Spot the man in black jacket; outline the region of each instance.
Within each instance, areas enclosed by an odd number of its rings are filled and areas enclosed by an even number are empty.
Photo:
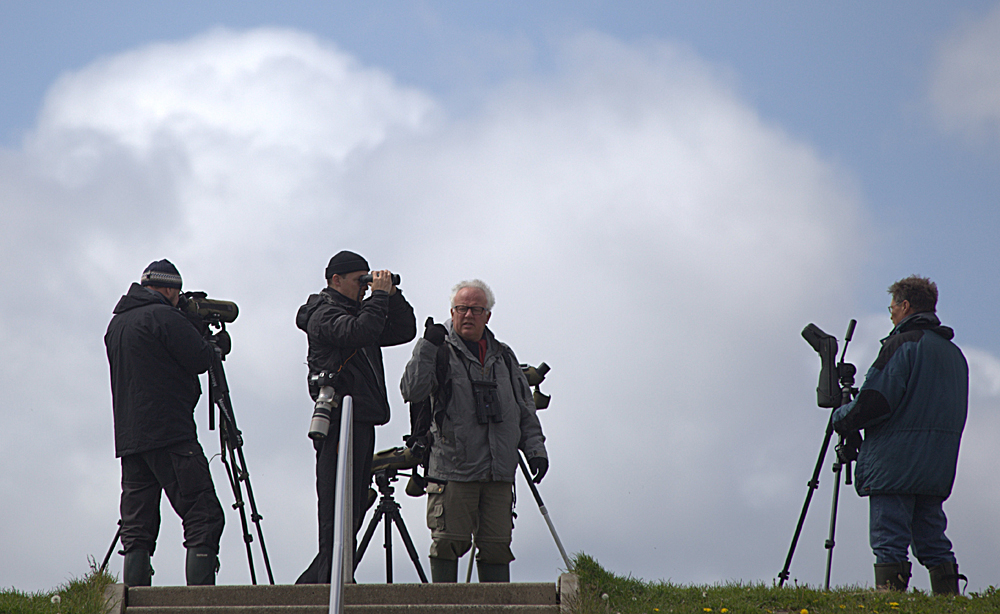
[[[369,272],[369,265],[363,257],[350,251],[342,251],[331,258],[325,272],[328,286],[319,293],[311,295],[297,313],[296,325],[308,335],[308,364],[310,377],[323,371],[336,375],[336,394],[353,397],[353,471],[352,475],[353,527],[355,538],[366,510],[375,442],[374,426],[388,423],[390,411],[385,384],[381,347],[398,345],[411,341],[416,335],[416,324],[413,309],[393,283],[391,273],[386,270],[372,272],[371,297],[363,299],[369,285],[359,279]],[[330,583],[334,525],[335,477],[340,416],[334,414],[328,438],[314,440],[317,456],[317,483],[319,530],[319,553],[295,583]],[[317,390],[310,390],[315,401]]]
[[[182,281],[176,267],[166,259],[151,263],[143,273],[140,284],[133,283],[115,307],[105,338],[112,385],[116,454],[122,463],[121,539],[125,555],[122,581],[129,586],[147,586],[151,584],[150,558],[154,552],[160,523],[160,496],[163,491],[182,520],[186,553],[186,580],[188,585],[214,584],[224,515],[215,491],[206,458],[198,441],[193,413],[201,392],[198,376],[209,368],[216,348],[205,338],[203,324],[177,309]],[[229,346],[227,337],[218,344]]]

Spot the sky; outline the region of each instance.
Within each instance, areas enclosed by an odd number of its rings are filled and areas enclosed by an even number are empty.
[[[316,554],[316,511],[304,334],[293,325],[296,308],[324,286],[323,269],[332,254],[347,248],[398,274],[419,321],[447,318],[449,289],[461,279],[482,278],[498,297],[489,327],[526,363],[552,366],[542,388],[553,400],[540,414],[552,467],[539,490],[567,552],[588,554],[615,574],[681,583],[774,582],[784,564],[830,414],[815,405],[819,359],[799,333],[809,322],[842,339],[851,318],[859,322],[846,356],[863,376],[889,329],[887,286],[910,273],[928,276],[940,287],[939,314],[970,362],[969,413],[953,496],[944,504],[959,564],[974,591],[997,584],[1000,490],[994,469],[1000,429],[1000,336],[989,305],[997,303],[1000,147],[1000,2],[862,2],[385,2],[374,5],[309,2],[32,2],[0,1],[0,254],[0,345],[9,357],[0,364],[0,586],[43,591],[82,575],[109,550],[118,517],[120,466],[114,455],[110,389],[103,337],[113,306],[150,261],[168,257],[183,275],[184,287],[240,304],[226,371],[275,582],[291,584]],[[553,582],[565,566],[523,479],[518,477],[512,580]],[[866,502],[845,485],[840,492],[831,579],[834,585],[873,585]],[[227,516],[219,584],[251,583],[242,533],[204,397],[194,413]],[[822,586],[834,487],[828,455],[789,573],[794,583]],[[413,343],[383,351],[393,418],[376,432],[379,450],[400,444],[409,422],[397,384]],[[184,584],[180,522],[164,499],[162,529],[153,562],[156,585]],[[397,490],[407,526],[428,572],[424,500],[406,496]],[[358,569],[359,582],[385,582],[384,554],[378,536]],[[418,581],[397,535],[393,562],[396,582]],[[926,572],[916,567],[911,587],[929,590]],[[255,536],[255,570],[267,581]]]

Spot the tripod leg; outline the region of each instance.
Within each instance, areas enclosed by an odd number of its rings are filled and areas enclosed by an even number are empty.
[[[246,467],[245,459],[242,450],[242,446],[237,448],[238,459],[240,464],[242,478],[245,483],[246,487],[248,501],[250,505],[251,519],[255,526],[260,545],[265,566],[270,584],[273,585],[274,581],[260,521],[264,518],[258,512],[249,478],[249,472]]]
[[[827,551],[827,562],[825,576],[825,590],[829,591],[833,551],[835,544],[835,540],[836,522],[839,498],[841,471],[842,464],[838,461],[834,465],[833,469],[835,477],[833,496],[828,538],[825,543]]]
[[[117,524],[118,524],[118,528],[112,542],[102,563],[99,569],[100,573],[106,571],[110,558],[119,539],[121,535],[121,528],[122,522],[120,519]]]
[[[354,559],[354,569],[356,570],[368,547],[376,529],[385,512],[381,502],[376,509],[371,519],[364,535],[360,543],[358,544]]]
[[[404,543],[404,545],[414,565],[422,583],[429,583],[420,563],[418,554],[411,539],[402,517],[398,509],[392,514],[392,519],[396,524]]]
[[[392,536],[391,532],[392,524],[392,512],[397,510],[391,508],[386,515],[384,526],[384,544],[386,568],[386,584],[393,584],[392,553]]]
[[[220,427],[220,439],[222,450],[221,458],[226,469],[234,496],[234,503],[232,507],[239,512],[247,554],[251,577],[253,586],[257,584],[251,547],[252,537],[249,530],[241,488],[239,484],[240,478],[238,474],[239,469],[233,449],[228,443],[227,430],[223,423]],[[230,458],[226,457],[227,450]]]
[[[787,556],[783,569],[778,575],[779,579],[779,587],[782,587],[789,577],[789,570],[797,543],[801,533],[811,500],[819,485],[819,479],[823,464],[833,433],[832,418],[831,414],[817,461],[811,479],[808,484],[808,489]]]

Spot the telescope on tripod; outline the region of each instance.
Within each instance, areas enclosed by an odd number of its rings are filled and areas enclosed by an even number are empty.
[[[821,367],[817,391],[817,403],[819,407],[834,409],[851,402],[859,390],[854,387],[856,368],[853,364],[845,362],[847,347],[852,339],[857,320],[851,319],[845,334],[843,352],[837,362],[837,339],[810,322],[802,332],[802,336],[821,357]],[[860,438],[841,436],[835,448],[836,456],[832,469],[835,475],[828,537],[825,543],[827,558],[824,587],[829,590],[840,487],[841,474],[845,474],[845,484],[849,485],[853,482],[851,465],[857,457],[857,449],[860,444]],[[778,575],[780,588],[787,581],[794,552],[803,527],[812,497],[819,486],[820,474],[834,430],[831,411],[823,441],[811,480],[807,484],[808,490],[782,571]]]

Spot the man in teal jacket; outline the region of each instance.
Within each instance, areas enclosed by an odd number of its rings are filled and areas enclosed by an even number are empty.
[[[875,569],[876,587],[907,590],[911,566],[906,552],[909,545],[920,563],[928,568],[934,594],[957,593],[959,576],[956,559],[945,533],[947,522],[942,505],[951,493],[955,477],[960,441],[967,414],[968,388],[968,365],[960,349],[952,341],[954,330],[941,324],[935,313],[938,292],[935,284],[926,278],[911,276],[895,283],[887,289],[892,297],[889,309],[894,328],[882,342],[882,349],[868,372],[856,400],[835,410],[832,424],[843,436],[864,429],[865,435],[854,470],[857,494],[870,497],[870,543],[876,558]]]

